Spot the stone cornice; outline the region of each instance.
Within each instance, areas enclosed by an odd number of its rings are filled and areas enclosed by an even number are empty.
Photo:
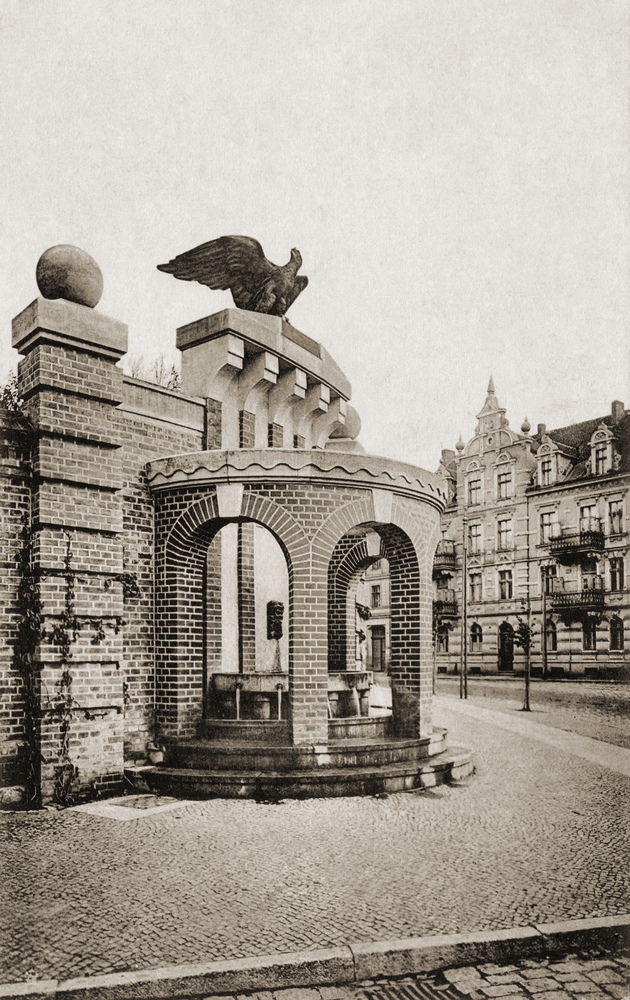
[[[397,494],[429,502],[441,512],[444,508],[447,498],[444,482],[440,476],[408,464],[379,457],[319,450],[280,449],[244,450],[208,451],[166,457],[149,462],[146,467],[150,488],[160,492],[184,485],[210,485],[229,482],[287,481],[292,482],[302,481],[362,488],[381,488]]]

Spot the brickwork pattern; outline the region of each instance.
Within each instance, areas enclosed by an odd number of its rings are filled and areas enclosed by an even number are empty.
[[[277,423],[270,423],[268,426],[268,447],[273,448],[283,448],[284,444],[284,427]]]
[[[245,449],[253,449],[255,446],[255,414],[244,410],[239,412],[239,447]]]
[[[348,535],[339,540],[330,561],[328,571],[328,636],[329,670],[337,671],[346,669],[354,659],[355,627],[355,616],[354,612],[359,574],[379,558],[385,555],[384,550],[377,556],[369,557],[365,539],[357,541],[356,536]],[[353,580],[354,585],[351,591],[350,586]]]
[[[219,450],[222,446],[222,402],[207,397],[206,402],[206,419],[205,442],[205,450]]]
[[[16,601],[19,582],[19,564],[20,534],[29,512],[30,496],[28,473],[28,450],[24,434],[13,427],[11,418],[0,405],[0,626],[4,640],[0,645],[0,785],[18,784],[23,778],[18,765],[18,756],[24,733],[22,682],[20,675],[13,667],[13,644],[16,634],[18,609]]]

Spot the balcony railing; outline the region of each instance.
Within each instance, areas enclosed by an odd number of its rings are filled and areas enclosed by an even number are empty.
[[[458,609],[455,591],[451,590],[441,590],[439,599],[433,600],[433,611],[434,615],[449,616],[453,617],[457,616]]]
[[[435,573],[439,573],[450,570],[454,570],[456,566],[456,558],[455,545],[454,541],[448,540],[441,540],[438,544],[435,554],[433,564],[433,569]]]
[[[553,525],[546,539],[543,539],[543,544],[548,544],[550,554],[570,556],[575,553],[581,555],[587,552],[604,550],[604,535],[601,522],[598,518],[588,518],[580,521],[578,530],[570,529],[563,529],[559,526]]]
[[[573,609],[584,610],[604,608],[605,599],[604,578],[599,576],[593,576],[584,581],[582,589],[578,591],[565,591],[558,587],[554,588],[548,598],[551,610]]]

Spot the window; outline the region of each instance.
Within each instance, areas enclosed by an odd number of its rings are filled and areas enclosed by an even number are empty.
[[[588,620],[583,623],[583,649],[587,651],[596,651],[597,631],[597,626],[595,621],[591,620]]]
[[[506,550],[512,548],[512,522],[511,518],[498,520],[498,550]]]
[[[444,590],[448,589],[449,582],[450,578],[446,576],[439,576],[436,581],[437,590]]]
[[[499,580],[500,600],[512,599],[512,570],[501,570],[499,573]]]
[[[554,590],[555,581],[557,576],[557,565],[543,565],[541,568],[541,589],[544,594],[551,594]]]
[[[481,480],[477,476],[476,478],[469,480],[468,486],[469,494],[469,505],[478,505],[481,501]]]
[[[444,625],[440,625],[437,630],[437,652],[442,653],[448,653],[448,628]]]
[[[547,544],[552,538],[557,537],[558,528],[556,520],[556,511],[545,511],[540,514],[540,538],[541,544]]]
[[[606,473],[607,457],[607,447],[606,443],[601,445],[597,445],[594,452],[594,473],[597,475],[602,475]]]
[[[623,621],[618,617],[616,616],[610,619],[610,650],[624,650],[624,640]]]
[[[381,589],[380,585],[373,585],[371,588],[371,608],[377,608],[381,607]]]
[[[624,588],[624,563],[622,558],[610,558],[610,591],[622,591]]]
[[[483,634],[482,627],[477,623],[473,623],[470,630],[471,650],[473,652],[482,652]]]
[[[497,476],[497,495],[498,499],[505,499],[510,495],[510,491],[512,476],[511,470],[499,472]]]
[[[580,511],[580,531],[598,531],[600,528],[599,521],[597,517],[597,505],[594,503],[581,506]]]
[[[611,534],[618,534],[623,532],[623,504],[621,500],[609,501],[609,529]]]
[[[540,486],[546,486],[551,484],[552,468],[552,461],[550,457],[542,460],[540,468]]]
[[[471,573],[469,576],[469,590],[470,600],[473,602],[480,602],[482,599],[482,577],[481,573]]]
[[[557,633],[556,626],[553,620],[549,619],[546,626],[546,645],[547,651],[556,652],[557,650]]]
[[[481,550],[481,524],[470,524],[468,530],[469,552],[473,554],[478,554]]]

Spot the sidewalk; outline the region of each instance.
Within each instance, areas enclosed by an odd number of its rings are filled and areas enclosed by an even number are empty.
[[[463,785],[380,798],[289,801],[274,805],[222,800],[192,803],[170,802],[143,810],[103,803],[57,813],[0,814],[0,824],[4,837],[0,982],[7,984],[57,982],[114,975],[156,977],[158,970],[187,965],[250,963],[306,951],[311,961],[320,950],[352,956],[353,983],[361,973],[356,958],[360,951],[383,953],[382,942],[429,937],[435,946],[443,937],[499,934],[502,953],[508,954],[507,938],[525,927],[540,938],[542,925],[588,919],[616,919],[629,910],[630,870],[627,818],[630,813],[630,781],[612,747],[595,740],[577,744],[572,734],[513,717],[436,697],[435,723],[448,726],[451,742],[472,747],[478,772]],[[473,964],[475,956],[459,953],[456,960],[440,954],[438,967]],[[47,991],[70,998],[69,987],[54,985]],[[540,737],[545,729],[552,729],[553,746]],[[380,964],[378,975],[401,975]],[[139,993],[136,987],[124,997],[168,995]],[[506,964],[497,952],[484,961]],[[601,753],[596,761],[585,756],[585,750]],[[95,996],[85,984],[81,996]]]

